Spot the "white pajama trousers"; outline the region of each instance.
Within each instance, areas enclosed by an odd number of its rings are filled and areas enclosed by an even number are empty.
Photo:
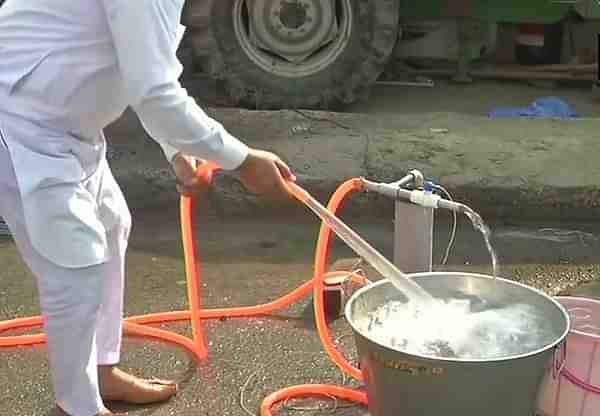
[[[10,155],[5,143],[0,136],[0,215],[8,225],[12,233],[20,254],[36,279],[39,293],[41,310],[45,320],[44,328],[48,338],[48,352],[52,383],[57,405],[71,416],[93,416],[104,409],[98,386],[97,365],[114,365],[120,360],[124,282],[124,260],[131,223],[131,218],[123,197],[104,157],[94,175],[99,175],[89,191],[100,197],[103,188],[112,186],[111,195],[120,197],[123,208],[120,213],[118,221],[106,230],[107,243],[112,256],[104,263],[88,267],[76,268],[65,268],[53,263],[43,256],[32,246],[25,223],[24,209]],[[36,208],[43,211],[43,205]]]

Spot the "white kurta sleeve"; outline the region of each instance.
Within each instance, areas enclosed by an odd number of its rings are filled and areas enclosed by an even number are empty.
[[[161,145],[169,161],[179,151],[192,156],[216,162],[225,170],[235,170],[244,160],[248,153],[248,147],[226,131],[224,127],[205,113],[188,94],[178,81],[183,69],[176,55],[176,51],[183,35],[184,27],[180,25],[180,21],[184,0],[102,0],[105,6],[110,29],[116,50],[118,62],[130,103],[149,135]]]

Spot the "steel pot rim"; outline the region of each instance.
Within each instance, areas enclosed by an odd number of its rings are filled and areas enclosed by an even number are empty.
[[[565,341],[571,330],[571,320],[569,315],[563,305],[554,298],[535,288],[515,281],[497,277],[498,281],[511,285],[517,286],[541,296],[554,305],[562,314],[565,319],[565,329],[561,335],[553,342],[535,350],[523,354],[501,357],[485,359],[467,359],[431,356],[395,349],[380,343],[374,340],[362,331],[357,328],[354,321],[350,318],[352,305],[362,294],[375,287],[386,284],[391,284],[386,278],[361,288],[352,295],[346,304],[344,309],[345,317],[348,322],[355,333],[359,334],[371,342],[387,350],[425,360],[433,360],[443,362],[452,363],[469,364],[503,362],[527,358],[535,356],[557,347]],[[462,272],[422,272],[408,274],[408,276],[416,280],[422,277],[443,277],[464,276],[482,279],[492,280],[494,277],[482,274]]]

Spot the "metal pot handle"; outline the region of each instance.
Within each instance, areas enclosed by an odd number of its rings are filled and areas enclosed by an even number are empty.
[[[566,338],[563,343],[555,347],[553,354],[553,378],[555,379],[559,377],[565,370],[566,364],[566,355],[567,347],[566,349],[567,341]]]

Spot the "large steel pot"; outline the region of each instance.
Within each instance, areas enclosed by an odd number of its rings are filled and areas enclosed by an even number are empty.
[[[369,399],[369,410],[372,416],[534,416],[540,387],[545,377],[556,377],[564,360],[564,344],[570,325],[569,315],[559,303],[541,292],[521,284],[500,278],[494,280],[490,276],[462,273],[420,273],[411,275],[419,284],[437,298],[477,298],[502,306],[518,303],[526,303],[541,310],[556,331],[556,339],[548,345],[540,345],[537,349],[518,356],[486,360],[472,360],[437,358],[416,355],[389,348],[374,341],[357,324],[360,319],[390,300],[402,300],[403,296],[386,279],[358,290],[346,304],[345,314],[354,331],[361,369],[364,375]]]

